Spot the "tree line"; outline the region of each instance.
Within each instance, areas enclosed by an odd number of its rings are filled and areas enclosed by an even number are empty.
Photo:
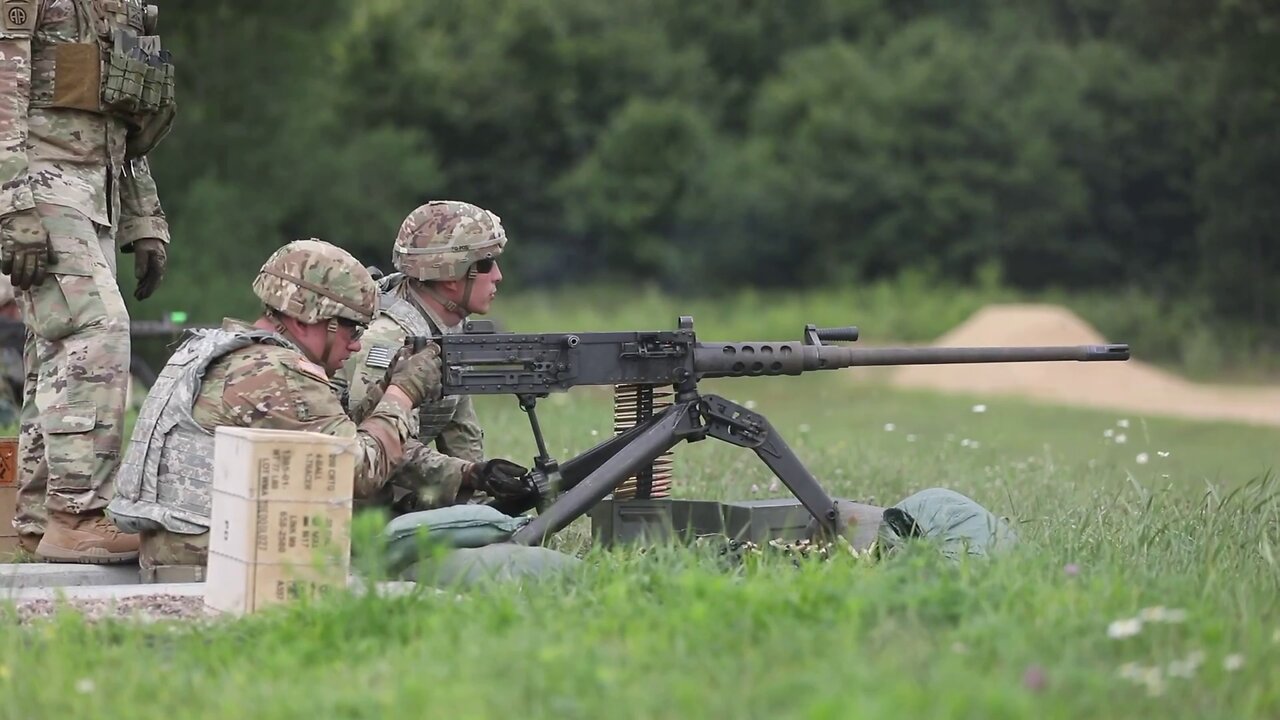
[[[173,273],[157,304],[216,314],[226,288],[240,289],[270,250],[292,237],[320,235],[385,268],[394,231],[408,210],[426,198],[466,198],[502,215],[519,262],[507,283],[524,287],[633,280],[691,293],[857,283],[914,271],[961,283],[992,272],[1013,288],[1093,291],[1133,287],[1216,320],[1250,328],[1266,343],[1280,336],[1280,57],[1280,5],[1259,0],[1037,0],[1025,2],[914,0],[620,0],[364,0],[274,0],[268,4],[209,0],[199,3],[161,2],[161,31],[178,64],[179,120],[152,160],[174,232]]]

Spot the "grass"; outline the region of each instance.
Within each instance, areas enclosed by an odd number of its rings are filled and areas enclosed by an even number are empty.
[[[0,717],[509,717],[942,717],[1239,718],[1280,716],[1280,609],[1280,502],[1272,470],[1280,465],[1275,429],[1187,422],[1064,409],[1003,400],[895,392],[853,379],[853,372],[791,378],[707,382],[703,389],[753,404],[773,422],[833,494],[888,504],[924,487],[943,485],[965,493],[1014,522],[1022,541],[1012,555],[950,566],[922,546],[875,565],[851,558],[794,565],[773,557],[730,568],[700,551],[606,552],[587,548],[584,521],[562,532],[558,547],[585,557],[584,571],[565,580],[395,599],[341,596],[209,626],[87,624],[71,613],[31,626],[0,623]],[[680,496],[734,498],[779,495],[751,452],[710,441],[678,448],[676,470]],[[563,459],[609,433],[609,395],[588,390],[550,397],[539,406],[552,451]],[[524,460],[533,454],[525,420],[511,397],[479,398],[491,452]],[[1139,616],[1149,618],[1132,637],[1108,637],[1111,623]],[[1153,607],[1176,610],[1170,623]]]

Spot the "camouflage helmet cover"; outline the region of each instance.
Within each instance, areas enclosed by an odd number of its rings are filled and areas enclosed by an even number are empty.
[[[451,280],[464,278],[472,264],[486,258],[496,258],[501,254],[508,239],[499,217],[494,213],[466,202],[445,200],[428,202],[412,211],[402,223],[393,248],[393,267],[407,276],[420,280]]]
[[[372,320],[377,308],[378,287],[367,269],[346,251],[327,242],[313,238],[291,242],[280,248],[265,262],[253,283],[254,293],[269,307],[300,322],[313,323],[333,318],[343,318],[367,325]]]

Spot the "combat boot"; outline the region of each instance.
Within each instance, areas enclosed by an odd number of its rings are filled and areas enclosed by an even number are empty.
[[[133,562],[138,558],[140,542],[139,535],[124,533],[109,520],[102,511],[87,515],[79,515],[51,510],[45,532],[36,550],[37,557],[48,562],[111,564]]]

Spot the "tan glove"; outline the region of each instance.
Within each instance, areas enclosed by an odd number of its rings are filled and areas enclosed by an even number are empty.
[[[9,275],[15,287],[25,290],[41,285],[48,274],[48,268],[57,262],[49,236],[36,210],[32,209],[11,213],[0,218],[0,272]]]
[[[414,408],[426,400],[439,399],[441,390],[441,364],[438,345],[430,342],[420,351],[411,355],[397,363],[391,378],[391,384],[400,388],[410,400]]]
[[[155,291],[164,277],[167,263],[167,250],[164,242],[157,238],[142,238],[133,243],[133,251],[135,255],[135,277],[138,282],[134,292],[134,297],[139,300],[145,300]]]

